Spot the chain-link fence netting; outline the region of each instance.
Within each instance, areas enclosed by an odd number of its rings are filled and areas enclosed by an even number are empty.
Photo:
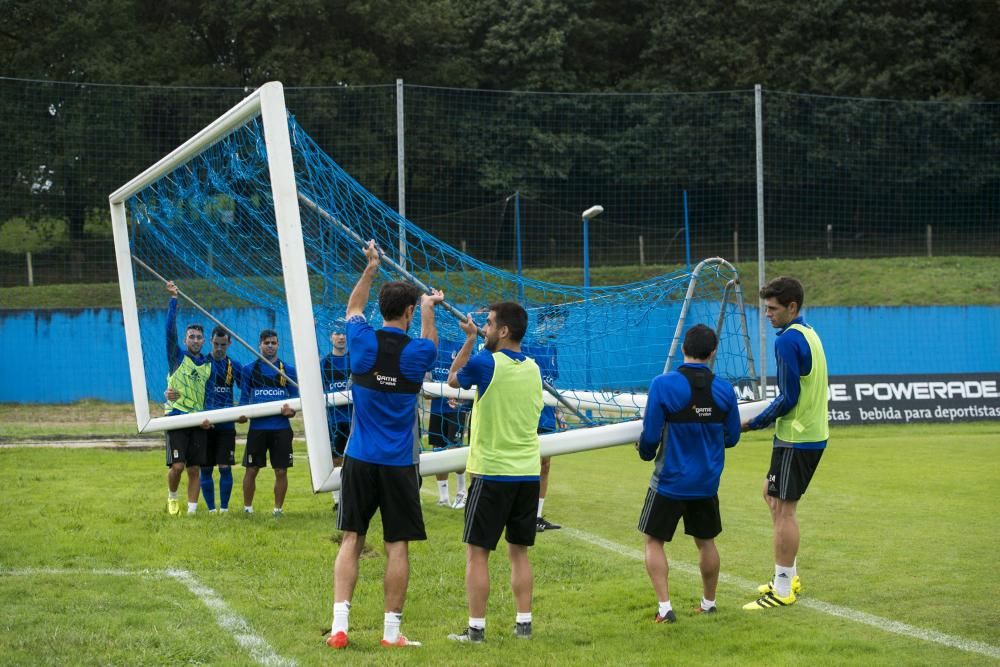
[[[755,260],[758,246],[754,91],[676,94],[558,94],[462,90],[404,86],[401,101],[395,85],[286,89],[287,107],[318,145],[369,191],[395,209],[399,207],[398,151],[403,148],[406,216],[429,233],[487,263],[506,268],[581,267],[583,262],[582,210],[599,203],[606,211],[588,224],[591,266],[681,263],[716,255],[737,261]],[[890,101],[822,97],[765,91],[763,98],[765,237],[767,259],[917,255],[994,255],[1000,247],[1000,104]],[[247,89],[161,88],[50,83],[0,78],[0,286],[115,281],[107,195],[200,130],[247,94]],[[403,134],[398,133],[398,109],[403,108]]]

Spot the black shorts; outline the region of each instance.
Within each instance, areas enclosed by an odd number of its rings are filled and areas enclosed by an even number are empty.
[[[797,449],[789,447],[774,447],[772,453],[770,468],[767,475],[767,495],[791,502],[800,499],[805,492],[817,468],[824,451],[823,449]]]
[[[431,447],[436,450],[459,446],[457,436],[459,424],[458,419],[459,412],[453,413],[433,413],[430,415],[428,428],[428,442]]]
[[[672,499],[656,493],[653,489],[648,489],[637,529],[645,534],[665,542],[671,541],[679,521],[683,516],[685,534],[700,539],[714,539],[722,530],[718,496],[695,499]]]
[[[330,434],[331,453],[334,458],[342,458],[345,454],[347,444],[351,428],[351,422],[333,422],[329,424]]]
[[[285,469],[293,466],[292,442],[293,436],[291,428],[276,430],[248,430],[246,447],[242,463],[244,467],[262,468],[267,466],[268,455],[270,457],[271,467],[277,469]]]
[[[473,478],[467,497],[463,542],[494,551],[505,528],[507,543],[531,547],[535,542],[539,487],[539,481],[503,482],[485,480],[478,476]]]
[[[383,529],[383,541],[388,542],[427,540],[419,497],[420,477],[416,466],[393,466],[374,464],[346,457],[341,473],[341,497],[336,524],[337,529],[366,535],[376,510],[380,510]]]
[[[170,468],[174,463],[183,462],[188,467],[205,465],[206,456],[206,443],[207,431],[199,426],[172,430],[167,432],[166,447],[166,465]]]
[[[235,446],[236,430],[220,430],[215,427],[206,431],[206,448],[205,467],[222,466],[231,466],[235,464]]]

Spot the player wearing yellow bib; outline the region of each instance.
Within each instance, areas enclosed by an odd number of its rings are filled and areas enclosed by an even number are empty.
[[[476,325],[470,317],[460,325],[467,339],[451,365],[448,382],[452,388],[477,388],[472,410],[470,444],[467,470],[475,476],[466,501],[463,541],[467,543],[466,587],[469,613],[468,627],[461,633],[448,635],[453,641],[479,643],[484,640],[489,584],[488,558],[505,530],[511,569],[511,581],[516,607],[515,636],[524,639],[531,638],[533,577],[527,549],[535,543],[536,513],[539,494],[540,460],[537,427],[543,405],[541,372],[537,364],[521,351],[521,341],[527,331],[528,315],[518,303],[504,302],[490,306],[487,322],[484,328],[485,348],[470,359],[477,337]]]
[[[775,434],[770,467],[763,489],[763,496],[769,507],[773,523],[775,566],[774,579],[759,587],[760,598],[743,606],[747,610],[769,609],[793,604],[801,588],[796,561],[800,538],[796,512],[798,501],[805,492],[824,452],[829,436],[827,403],[828,381],[827,364],[822,344],[816,332],[806,324],[801,314],[804,297],[803,285],[795,278],[779,277],[766,284],[760,291],[770,325],[778,330],[775,351],[779,394],[760,415],[742,425],[744,430],[762,429],[775,422]]]
[[[211,358],[201,353],[204,342],[204,328],[198,324],[189,324],[186,329],[183,349],[178,345],[176,325],[178,306],[176,285],[170,280],[166,286],[170,295],[165,332],[168,367],[168,394],[178,398],[167,403],[170,415],[185,414],[204,410],[205,386],[212,369]],[[187,494],[189,515],[196,511],[200,485],[200,466],[204,464],[208,423],[202,425],[167,431],[166,454],[168,493],[167,510],[170,515],[179,515],[178,487],[181,475],[186,468],[188,477]]]

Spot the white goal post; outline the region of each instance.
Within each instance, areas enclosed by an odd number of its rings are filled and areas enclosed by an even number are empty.
[[[143,359],[131,247],[125,205],[129,198],[177,168],[259,115],[264,133],[284,284],[289,291],[286,295],[300,399],[288,403],[297,409],[301,407],[309,453],[309,464],[314,492],[326,486],[333,472],[323,388],[303,240],[283,89],[281,82],[270,82],[258,89],[183,144],[110,195],[109,199],[133,396],[139,432],[167,430],[198,425],[205,419],[214,422],[232,421],[240,416],[255,417],[278,414],[284,401],[257,404],[172,416],[152,417],[149,408],[149,396]]]
[[[138,431],[149,432],[197,426],[205,419],[217,423],[233,421],[242,416],[259,417],[278,414],[284,402],[301,412],[304,423],[312,488],[314,492],[339,489],[340,475],[333,467],[327,418],[327,405],[348,403],[349,392],[324,393],[310,284],[290,138],[282,85],[274,81],[261,87],[187,141],[109,196],[130,372]],[[284,288],[300,398],[154,418],[150,413],[150,396],[143,352],[152,342],[142,340],[134,267],[142,262],[134,254],[126,207],[131,198],[165,178],[258,117],[264,136],[277,242],[280,252]],[[634,415],[632,421],[572,430],[541,436],[541,450],[544,457],[636,442],[642,429],[640,417],[647,397],[642,394],[604,394],[598,391],[559,390],[559,394],[582,409]],[[462,470],[469,450],[465,448],[421,454],[419,471],[424,475]],[[469,392],[458,393],[435,381],[424,384],[425,394],[472,398]],[[740,404],[741,416],[744,420],[763,409],[765,401]],[[545,395],[546,403],[553,404],[556,397]]]

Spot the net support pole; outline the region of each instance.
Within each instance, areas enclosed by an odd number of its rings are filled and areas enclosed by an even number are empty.
[[[759,83],[754,88],[756,163],[757,234],[758,287],[762,288],[766,282],[765,269],[764,188],[763,131],[763,112],[762,87]],[[767,352],[766,345],[767,341],[766,320],[763,306],[758,298],[759,357],[761,362],[760,369],[760,394],[762,399],[766,393],[767,381]]]
[[[399,238],[398,242],[399,264],[405,267],[407,252],[406,232],[404,222],[406,215],[405,159],[404,86],[403,79],[396,79],[396,113],[397,135],[397,175],[398,197],[398,212],[401,218],[398,228]]]

